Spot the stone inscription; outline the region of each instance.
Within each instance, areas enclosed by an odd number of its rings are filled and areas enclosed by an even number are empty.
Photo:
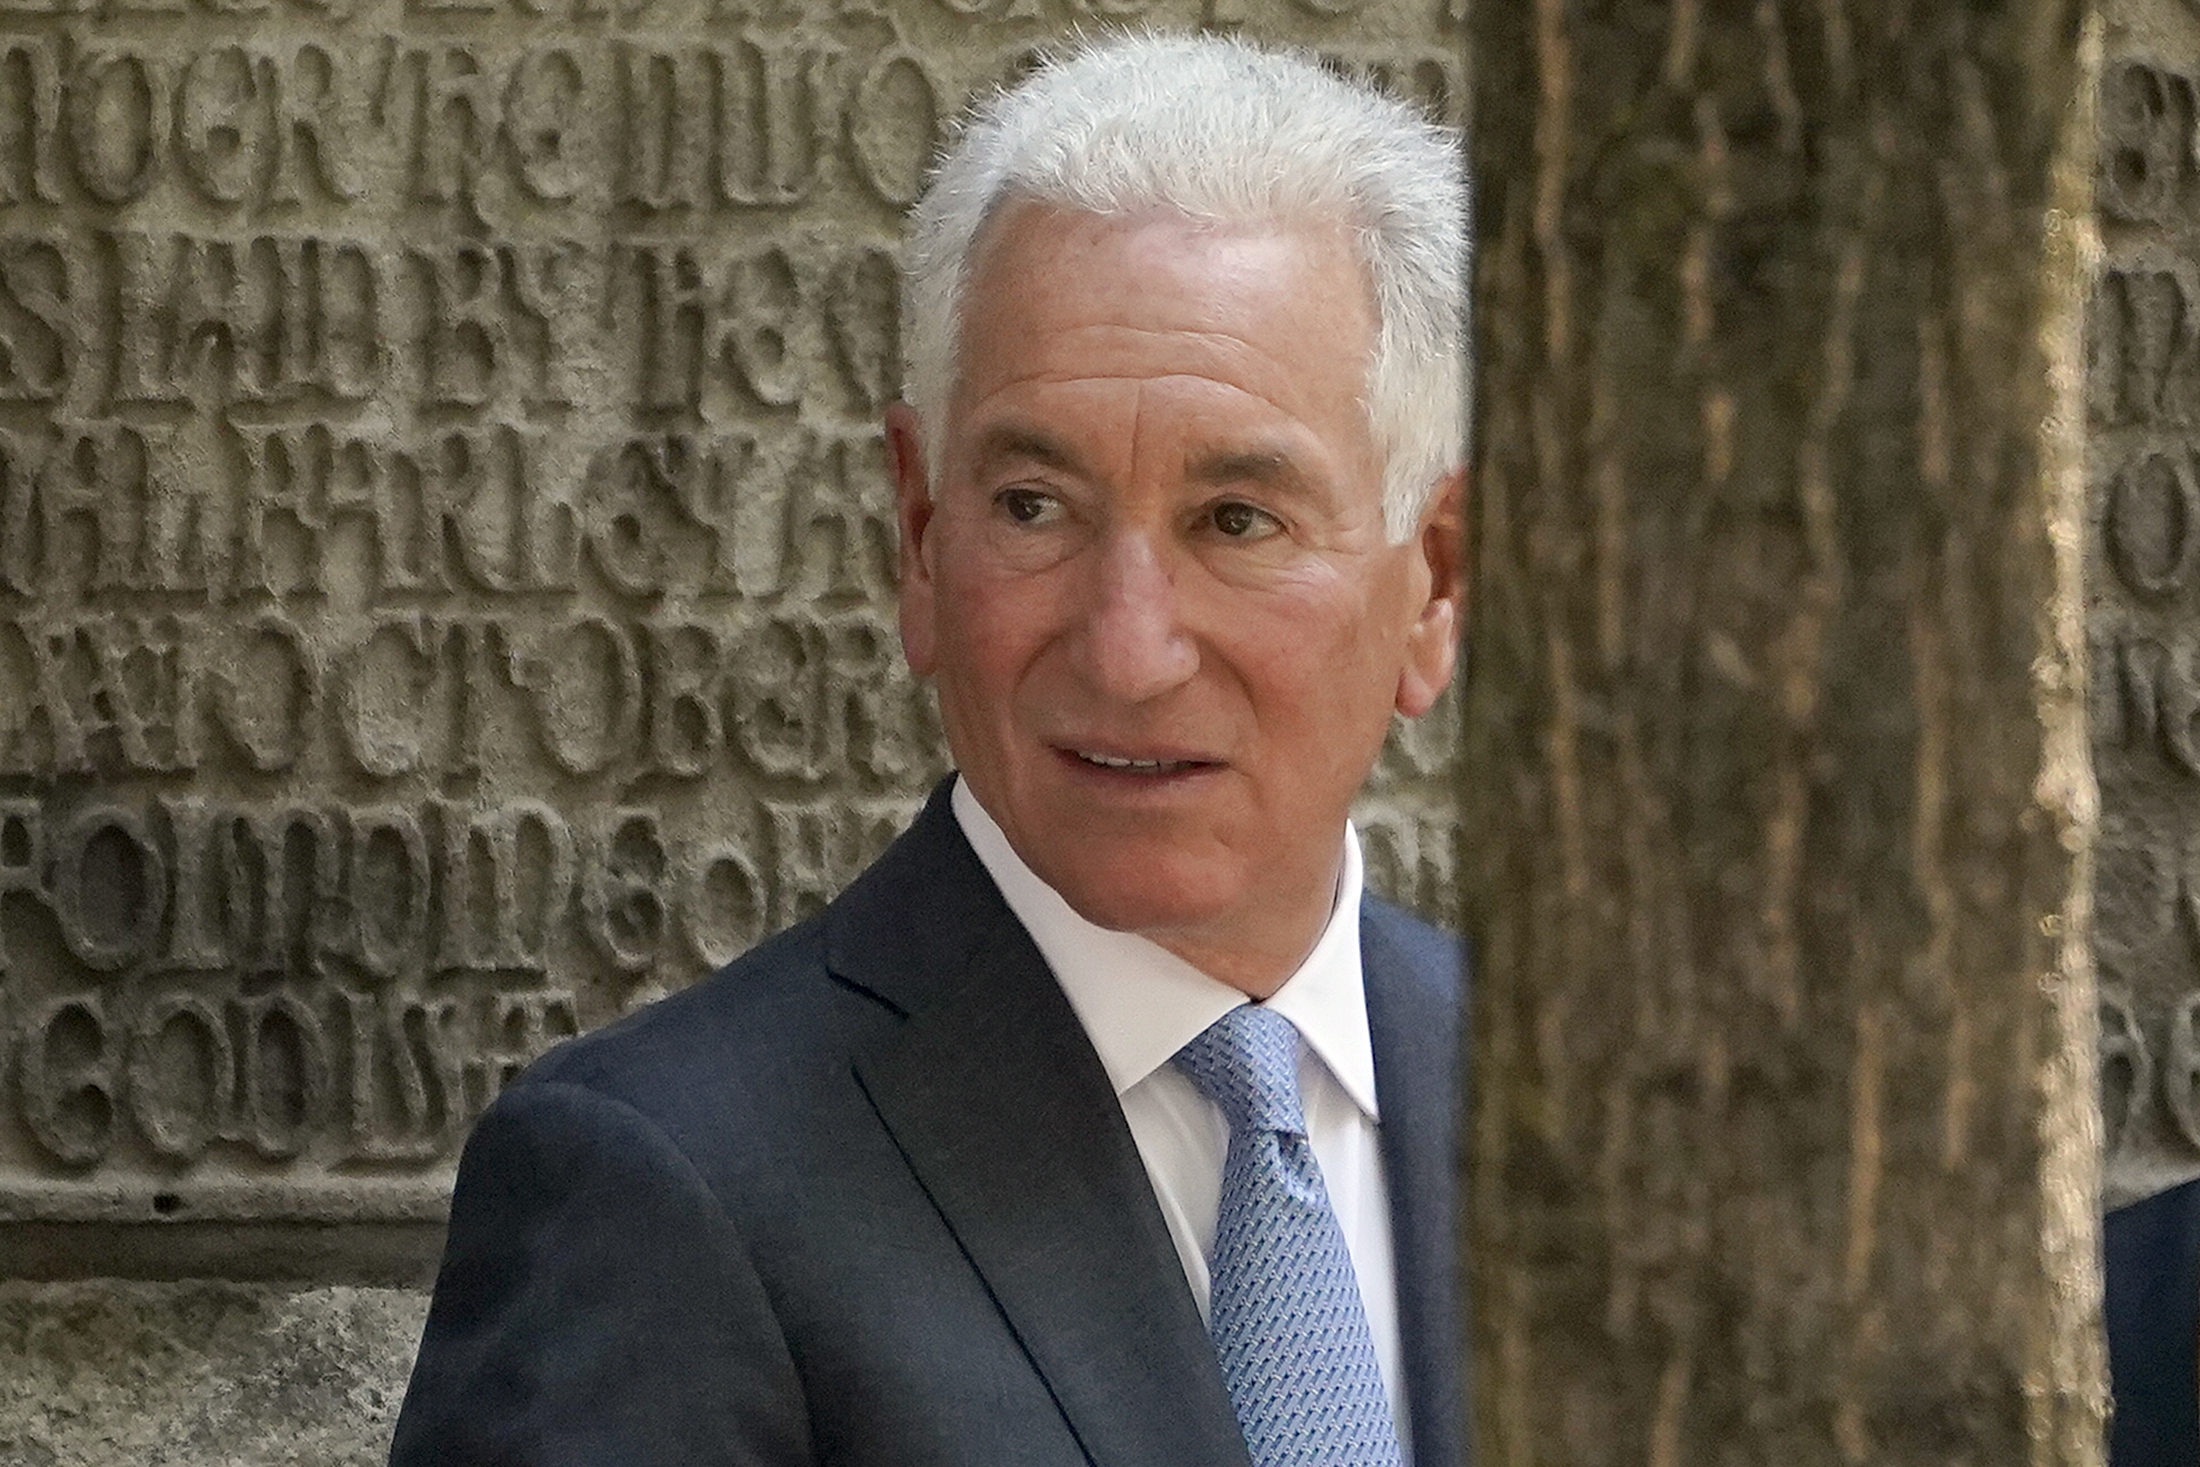
[[[2110,1201],[2128,1200],[2200,1173],[2200,156],[2194,152],[2200,73],[2142,58],[2112,61],[2104,78],[2098,196],[2106,251],[2089,310],[2089,573],[2093,744],[2104,809],[2096,872],[2097,934]]]
[[[932,698],[903,669],[893,619],[894,516],[877,421],[899,380],[895,231],[955,108],[1073,25],[1216,23],[1295,39],[1457,117],[1457,5],[1376,0],[843,0],[0,0],[0,1220],[434,1219],[469,1122],[543,1048],[688,982],[821,905],[904,824],[945,766]],[[1448,793],[1458,755],[1443,713],[1396,735],[1360,816],[1373,884],[1444,917],[1460,857]]]

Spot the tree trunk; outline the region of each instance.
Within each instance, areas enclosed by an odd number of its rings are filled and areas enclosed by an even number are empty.
[[[2085,876],[2094,800],[2082,713],[2080,298],[2093,238],[2087,205],[2094,36],[2080,0],[1670,0],[1480,0],[1472,16],[1478,229],[1476,597],[1468,701],[1470,928],[1479,943],[1470,1173],[1478,1464],[1749,1464],[2098,1464],[2104,1410],[2095,1253],[2098,1132]]]

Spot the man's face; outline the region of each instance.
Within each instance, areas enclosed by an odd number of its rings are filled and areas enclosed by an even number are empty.
[[[1146,935],[1219,979],[1262,993],[1287,977],[1318,935],[1332,902],[1348,805],[1376,757],[1392,712],[1424,713],[1451,676],[1459,591],[1456,482],[1407,544],[1388,543],[1364,395],[1375,323],[1368,285],[1341,232],[1263,227],[1203,228],[1172,214],[1109,219],[1022,203],[992,221],[972,263],[956,386],[941,439],[936,487],[925,476],[917,422],[902,408],[888,418],[900,503],[903,642],[912,668],[935,679],[950,745],[963,775],[1024,860],[1089,921]]]

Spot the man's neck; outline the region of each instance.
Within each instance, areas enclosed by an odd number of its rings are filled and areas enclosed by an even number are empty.
[[[1355,922],[1362,881],[1357,835],[1348,819],[1340,835],[1336,858],[1326,877],[1303,901],[1279,902],[1256,923],[1241,924],[1246,930],[1219,937],[1210,929],[1160,926],[1125,933],[1153,944],[1201,974],[1261,1002],[1271,997],[1303,966],[1341,915],[1348,898]],[[963,830],[999,885],[1027,884],[1084,922],[1107,931],[1126,932],[1083,913],[1025,861],[1001,826],[983,806],[966,780],[958,778],[952,794],[953,810]]]

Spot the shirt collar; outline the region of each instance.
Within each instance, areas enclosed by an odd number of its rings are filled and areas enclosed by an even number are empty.
[[[1026,865],[964,780],[956,779],[951,807],[968,841],[1055,975],[1100,1057],[1118,1097],[1147,1077],[1227,1011],[1247,1001],[1245,994],[1214,979],[1146,938],[1100,927],[1084,919]],[[1311,952],[1266,1004],[1290,1019],[1312,1051],[1370,1120],[1378,1117],[1359,943],[1363,867],[1356,831],[1348,819],[1343,834],[1343,869],[1329,921]]]

